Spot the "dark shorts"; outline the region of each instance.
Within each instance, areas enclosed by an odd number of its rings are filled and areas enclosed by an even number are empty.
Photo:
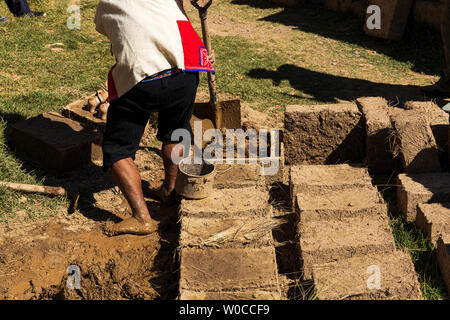
[[[163,142],[180,142],[171,139],[172,133],[177,129],[183,128],[189,131],[192,138],[192,129],[190,124],[199,80],[199,72],[180,72],[164,78],[139,83],[123,96],[111,102],[107,115],[107,121],[103,144],[103,170],[106,171],[111,168],[114,163],[125,158],[134,158],[149,118],[151,112],[158,112],[158,128],[157,139]]]

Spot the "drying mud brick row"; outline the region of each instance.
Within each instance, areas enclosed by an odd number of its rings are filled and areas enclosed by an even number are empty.
[[[377,5],[381,10],[381,29],[369,29],[366,22],[364,29],[366,34],[372,36],[392,40],[401,40],[405,29],[412,6],[414,0],[369,0],[369,5]],[[366,16],[371,17],[373,13],[371,13]]]
[[[299,105],[287,106],[285,112],[283,139],[285,151],[285,160],[287,165],[302,164],[326,164],[349,163],[359,163],[365,158],[365,132],[362,116],[355,104],[335,104],[333,105],[311,105],[303,106]]]
[[[390,136],[392,132],[392,127],[389,112],[389,107],[387,102],[384,98],[378,97],[363,97],[356,100],[358,106],[365,119],[366,129],[366,161],[370,172],[374,174],[390,174],[398,168],[390,146]]]
[[[180,295],[185,297],[184,290],[206,293],[213,292],[260,290],[268,291],[278,295],[279,289],[275,251],[274,247],[263,247],[265,248],[225,249],[208,249],[186,248],[182,249],[180,255]]]
[[[70,119],[77,121],[81,123],[86,127],[97,130],[101,132],[104,132],[106,125],[106,120],[99,119],[87,109],[86,103],[87,99],[75,101],[66,106],[62,110],[62,115]],[[152,112],[150,116],[148,126],[146,129],[146,132],[150,127],[157,130],[157,122],[158,117],[156,112]]]
[[[438,172],[442,171],[439,159],[438,147],[432,131],[430,127],[430,123],[425,114],[416,110],[406,110],[391,117],[392,124],[395,131],[395,153],[398,153],[401,161],[403,171],[409,173],[415,173]]]
[[[449,115],[443,110],[438,105],[431,101],[409,101],[405,103],[404,108],[407,110],[414,110],[426,116],[428,120],[438,147],[439,147],[439,150],[443,152],[447,150],[448,146],[449,134]]]
[[[66,171],[74,169],[93,160],[101,159],[102,155],[101,147],[102,141],[102,134],[89,130],[80,125],[79,123],[64,117],[56,113],[45,113],[36,117],[19,122],[11,126],[9,134],[9,140],[18,151],[22,152],[31,160],[36,162],[41,168],[58,171]]]
[[[441,31],[441,24],[444,12],[445,0],[432,1],[428,0],[416,0],[414,5],[414,9],[413,11],[415,20],[421,23],[426,24],[433,26],[436,30]]]
[[[250,187],[264,187],[265,183],[264,177],[261,173],[261,166],[258,164],[216,164],[216,174],[214,182],[214,188],[219,189],[229,189],[227,188],[236,189]]]
[[[416,223],[419,228],[427,235],[434,245],[436,245],[438,239],[441,234],[450,234],[450,203],[434,203],[432,204],[419,204],[417,208],[417,212]]]
[[[99,130],[103,133],[106,125],[106,121],[96,117],[85,108],[86,104],[86,99],[83,100],[78,100],[73,102],[66,106],[62,109],[62,113],[66,118],[72,119],[81,123],[90,128]]]
[[[272,217],[272,210],[268,203],[269,197],[268,193],[256,187],[249,187],[238,189],[215,189],[209,197],[201,200],[188,200],[182,199],[180,207],[180,214],[182,217],[213,218],[228,218],[243,217],[247,218],[258,217]]]
[[[270,2],[274,2],[273,3],[285,6],[293,7],[297,5],[299,1],[300,0],[270,0]]]
[[[337,12],[348,12],[351,8],[352,2],[354,1],[350,0],[324,0],[324,8]]]
[[[450,234],[446,234],[444,235],[440,235],[442,236],[438,239],[437,248],[437,256],[439,267],[440,269],[448,290],[449,296],[450,294]]]
[[[395,250],[395,242],[388,221],[387,215],[383,216],[361,216],[332,221],[310,221],[304,224],[299,224],[300,247],[303,266],[303,277],[307,280],[311,280],[313,265],[326,263],[357,256],[361,256],[372,253],[391,252]]]
[[[293,209],[296,206],[295,201],[296,195],[301,192],[314,194],[323,191],[342,190],[368,187],[372,187],[371,179],[366,168],[361,165],[338,164],[340,165],[298,165],[290,167],[290,192]]]
[[[428,174],[399,174],[397,178],[397,203],[399,211],[403,214],[408,222],[413,222],[416,220],[417,212],[417,204],[426,203],[450,202],[450,173],[430,173]]]
[[[219,178],[216,186],[227,187],[231,188],[214,189],[214,193],[209,198],[201,200],[183,200],[180,207],[181,219],[181,228],[179,245],[180,253],[180,290],[179,299],[184,300],[226,300],[247,299],[252,300],[283,299],[278,281],[278,273],[272,230],[279,224],[271,218],[273,209],[268,205],[269,193],[262,187],[264,183],[259,176],[260,167],[256,165],[219,165],[218,169],[229,175]]]
[[[323,0],[324,2],[323,4],[326,9],[338,12],[348,13],[350,11],[359,18],[363,19],[366,15],[368,4],[368,0]]]
[[[196,247],[201,248],[205,247],[226,248],[237,248],[250,247],[259,248],[267,246],[273,246],[272,228],[276,226],[275,221],[269,218],[265,218],[257,217],[249,219],[241,218],[233,218],[227,219],[209,218],[181,217],[181,228],[179,244],[181,248],[188,247]]]
[[[307,223],[311,221],[328,220],[340,220],[344,218],[359,216],[367,217],[372,216],[387,215],[387,206],[377,191],[376,187],[371,186],[369,187],[328,191],[324,191],[312,194],[301,192],[297,194],[296,210],[295,211],[297,220],[303,223]]]
[[[423,300],[414,266],[408,253],[400,251],[394,251],[396,252],[371,254],[359,257],[354,257],[329,263],[316,265],[313,268],[313,277],[316,294],[316,298],[320,300],[340,300],[344,299],[355,300]],[[376,277],[379,271],[380,281],[378,284]]]
[[[267,291],[255,289],[248,289],[250,290],[234,291],[208,292],[204,291],[198,291],[182,290],[179,297],[180,300],[281,300],[282,298],[280,293],[276,291]]]

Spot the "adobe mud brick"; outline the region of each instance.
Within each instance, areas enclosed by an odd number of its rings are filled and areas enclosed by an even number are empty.
[[[181,250],[180,257],[181,261],[180,266],[180,291],[183,296],[183,290],[196,291],[217,292],[231,290],[259,289],[266,290],[279,290],[277,268],[275,250],[272,246],[259,249],[250,248],[240,249],[207,249],[185,248]]]
[[[322,300],[341,300],[345,299],[352,300],[423,300],[414,266],[408,253],[401,251],[394,252],[379,254],[371,254],[359,257],[354,257],[324,264],[315,265],[313,268],[313,274],[314,284],[317,294],[317,299]],[[379,288],[376,287],[375,275],[379,271],[380,280]],[[375,286],[368,289],[368,284]]]
[[[81,123],[86,127],[104,132],[106,125],[106,121],[96,117],[96,116],[88,111],[86,103],[88,99],[84,99],[75,101],[66,106],[62,110],[62,115],[70,119],[77,121]],[[152,127],[153,129],[157,129],[158,119],[157,113],[153,112],[150,116],[148,126]],[[145,129],[148,130],[148,128]]]
[[[369,187],[372,187],[371,177],[370,177],[366,168],[361,165],[338,164],[340,165],[300,165],[292,166],[290,169],[289,179],[290,191],[292,206],[295,210],[295,197],[299,192],[313,194],[324,191],[342,190]]]
[[[256,187],[249,187],[238,189],[215,189],[209,197],[201,200],[188,200],[184,199],[181,201],[180,212],[180,216],[195,217],[218,218],[229,218],[244,217],[248,218],[259,217],[272,217],[272,210],[268,203],[269,199],[268,193]]]
[[[395,250],[395,242],[388,221],[388,216],[361,216],[339,220],[323,221],[310,221],[304,224],[299,223],[300,250],[300,254],[303,264],[303,276],[305,280],[311,279],[313,265],[331,262],[342,259],[374,253],[391,252]]]
[[[357,104],[365,119],[366,131],[366,159],[369,171],[374,174],[392,173],[397,167],[397,163],[394,158],[389,142],[389,138],[392,131],[392,127],[389,112],[389,107],[387,102],[384,98],[378,97],[364,97],[356,100]]]
[[[441,31],[441,23],[443,18],[444,10],[445,0],[432,1],[428,0],[416,0],[414,4],[414,16],[415,20],[423,24],[427,24],[433,26],[437,30]]]
[[[236,291],[209,292],[205,291],[198,291],[182,290],[178,300],[282,300],[283,298],[280,292],[276,290],[268,291],[253,289],[248,290]]]
[[[302,164],[326,164],[349,163],[359,163],[365,158],[365,133],[363,120],[360,112],[355,104],[335,104],[333,105],[311,105],[303,106],[299,105],[287,106],[285,112],[284,128],[283,139],[285,151],[285,160],[287,165]]]
[[[271,2],[285,6],[293,7],[297,5],[301,0],[270,0]]]
[[[213,218],[209,218],[181,217],[181,229],[179,245],[181,248],[188,247],[196,247],[200,248],[205,247],[232,248],[253,247],[258,248],[266,246],[273,246],[272,229],[278,224],[270,218],[255,217],[250,219],[244,218],[231,218],[227,219]]]
[[[440,235],[441,234],[450,234],[450,203],[434,203],[432,204],[419,204],[417,208],[417,212],[416,223],[419,228],[427,235],[435,246]]]
[[[9,134],[9,140],[17,150],[24,153],[30,160],[35,162],[44,169],[59,171],[65,171],[74,169],[93,160],[101,159],[102,153],[101,148],[102,134],[84,128],[78,122],[68,119],[57,113],[45,113],[36,117],[16,123],[11,126],[11,130]]]
[[[370,0],[368,4],[380,6],[381,12],[381,29],[369,29],[367,26],[367,22],[364,26],[364,30],[367,35],[390,40],[401,40],[406,26],[413,2],[413,0]],[[368,14],[367,18],[371,16],[373,14]]]
[[[407,110],[416,110],[423,114],[427,117],[431,127],[434,137],[439,148],[442,152],[446,151],[448,147],[449,129],[449,115],[443,110],[438,105],[431,101],[409,101],[405,103],[404,108]]]
[[[344,218],[359,216],[367,217],[372,216],[387,215],[387,206],[378,192],[376,187],[371,186],[369,187],[328,191],[324,191],[312,194],[308,193],[298,193],[296,197],[297,199],[297,206],[295,211],[297,219],[302,223],[307,223],[311,221],[328,220],[340,220]]]
[[[429,174],[399,174],[397,178],[397,202],[398,208],[408,222],[415,222],[417,214],[417,205],[423,203],[427,203],[450,202],[450,173],[431,173]]]
[[[78,100],[73,102],[66,106],[62,110],[62,115],[68,118],[79,122],[90,128],[100,130],[98,131],[104,132],[105,127],[107,122],[96,117],[86,109],[86,99],[83,100]]]
[[[448,294],[450,295],[450,234],[444,234],[438,239],[437,248],[437,256],[439,267],[441,271],[443,278],[448,290]]]
[[[337,12],[342,12],[346,13],[346,12],[350,11],[352,4],[353,1],[351,0],[324,0],[324,7],[329,10]]]
[[[391,117],[392,124],[394,129],[395,141],[395,149],[394,153],[398,153],[401,163],[403,171],[409,173],[416,173],[439,172],[442,170],[439,160],[438,148],[434,136],[430,127],[430,123],[426,116],[421,112],[417,110],[406,110],[401,113]]]
[[[259,164],[216,164],[216,174],[214,182],[214,188],[219,189],[237,188],[254,187],[264,187],[264,176],[261,175],[261,168]]]

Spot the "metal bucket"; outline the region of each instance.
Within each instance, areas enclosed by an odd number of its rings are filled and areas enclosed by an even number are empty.
[[[195,200],[207,198],[211,193],[213,189],[213,185],[216,172],[216,169],[214,165],[203,160],[201,164],[186,163],[191,159],[187,158],[183,158],[179,164],[179,169],[176,181],[175,188],[176,192],[183,197],[189,199],[195,199]]]

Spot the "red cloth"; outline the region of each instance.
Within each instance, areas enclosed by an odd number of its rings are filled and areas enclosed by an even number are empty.
[[[209,59],[209,55],[206,48],[201,39],[194,29],[189,21],[177,21],[178,26],[183,49],[184,59],[184,70],[193,72],[197,71],[212,72],[216,72]],[[116,65],[114,65],[108,73],[108,94],[110,102],[118,97],[117,91],[113,80],[112,72]]]
[[[200,38],[194,29],[189,21],[177,21],[178,26],[180,31],[181,38],[184,54],[184,62],[186,71],[199,71],[214,72],[214,69],[209,59],[209,55],[205,46]]]

